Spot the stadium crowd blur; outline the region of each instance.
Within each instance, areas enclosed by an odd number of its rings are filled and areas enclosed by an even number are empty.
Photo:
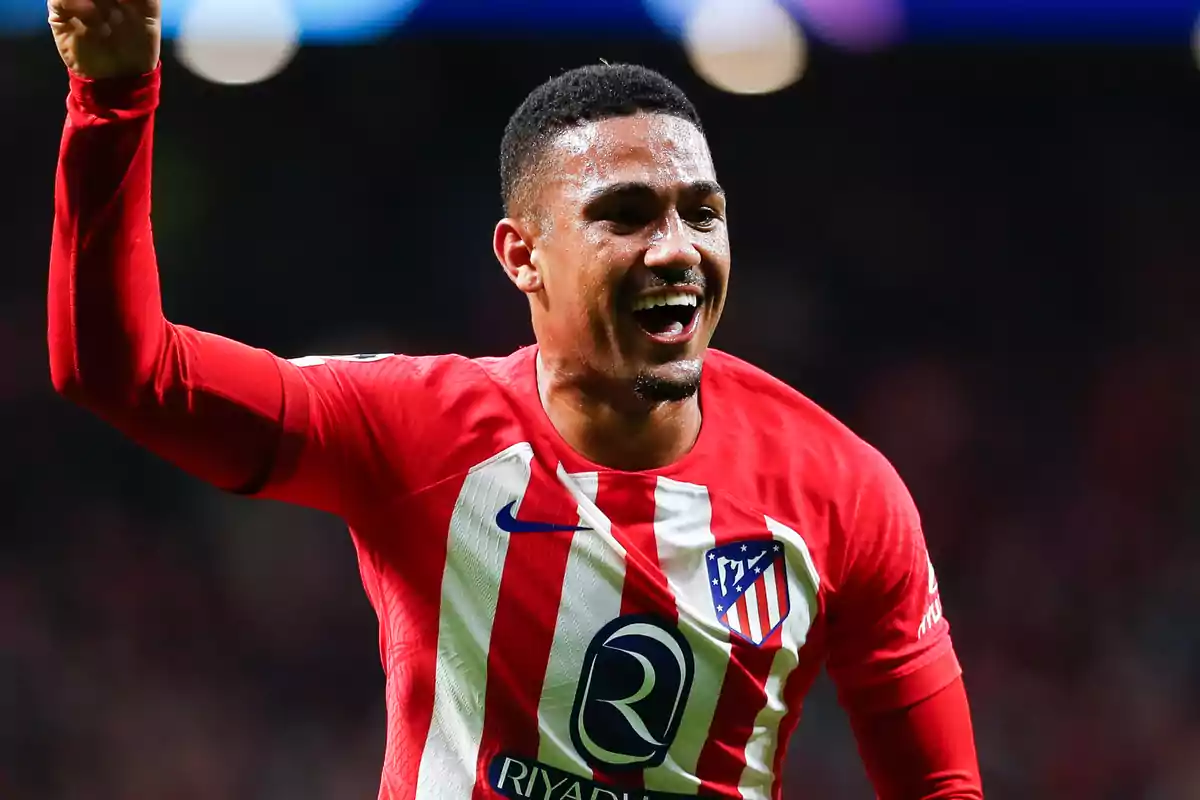
[[[500,210],[494,156],[507,113],[543,77],[588,59],[635,60],[663,69],[692,94],[706,120],[721,180],[730,192],[734,271],[730,305],[716,344],[773,371],[841,417],[894,461],[918,501],[970,695],[989,798],[1200,798],[1200,434],[1200,161],[1200,79],[1184,53],[1128,48],[911,48],[860,58],[817,50],[805,80],[776,95],[737,98],[708,87],[663,43],[572,42],[520,47],[479,38],[304,50],[284,74],[264,85],[219,89],[190,76],[168,57],[157,138],[156,231],[168,317],[287,354],[378,352],[501,354],[530,341],[525,306],[490,257],[490,229]],[[0,411],[5,429],[0,602],[0,799],[374,798],[383,747],[383,687],[373,616],[358,581],[352,546],[340,522],[317,513],[223,495],[144,453],[52,392],[46,362],[44,297],[53,176],[66,82],[49,41],[25,40],[0,49],[0,143],[5,153],[5,247],[0,274]],[[870,792],[832,689],[823,677],[792,742],[785,798],[861,798]]]

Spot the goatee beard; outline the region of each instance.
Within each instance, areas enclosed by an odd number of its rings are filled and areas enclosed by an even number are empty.
[[[634,391],[639,398],[646,402],[656,404],[670,402],[680,402],[696,395],[700,387],[700,371],[696,370],[682,376],[670,378],[647,372],[640,373],[635,380]]]

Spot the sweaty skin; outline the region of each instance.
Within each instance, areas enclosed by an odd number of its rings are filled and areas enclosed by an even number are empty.
[[[644,469],[668,464],[690,450],[701,425],[701,401],[695,393],[705,353],[723,308],[731,263],[724,196],[717,185],[711,154],[703,134],[691,123],[669,115],[641,113],[582,124],[559,134],[545,152],[540,184],[524,212],[497,225],[496,253],[512,281],[530,297],[533,326],[541,347],[539,382],[546,411],[567,442],[593,461],[624,469]],[[638,293],[683,285],[703,291],[692,336],[666,345],[650,337],[633,317],[631,303]],[[678,388],[681,398],[660,403],[637,392],[638,381]]]

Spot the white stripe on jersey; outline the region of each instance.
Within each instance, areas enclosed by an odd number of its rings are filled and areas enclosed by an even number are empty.
[[[699,781],[695,779],[696,766],[709,734],[729,660],[730,644],[726,631],[714,622],[705,553],[716,545],[711,526],[712,510],[707,487],[658,477],[655,495],[655,532],[659,562],[674,595],[680,620],[679,629],[693,649],[696,672],[688,702],[668,757],[662,765],[644,771],[644,785],[649,790],[694,794],[699,788]]]
[[[806,579],[800,585],[804,592],[804,599],[809,606],[808,612],[812,616],[816,611],[816,601],[820,586],[820,581],[818,573],[807,545],[803,538],[793,530],[782,523],[766,515],[765,521],[768,528],[774,537],[782,540],[800,554],[802,559],[802,571],[797,571],[792,563],[788,564],[792,574],[798,578],[802,577]],[[804,628],[806,632],[811,621],[811,616]],[[800,645],[804,642],[803,635],[800,639]]]
[[[771,630],[779,623],[780,613],[777,582],[779,574],[773,561],[764,574],[764,588],[768,613],[768,619],[767,630]]]
[[[730,606],[727,612],[727,618],[731,629],[749,635],[738,613],[736,604]]]
[[[447,797],[470,798],[476,778],[475,771],[463,766],[476,764],[482,736],[489,645],[509,538],[495,525],[496,514],[510,502],[516,502],[514,516],[529,485],[533,452],[529,443],[515,444],[471,469],[465,479],[451,518],[446,548],[447,554],[441,590],[433,713],[418,772],[416,800],[436,800]]]
[[[758,583],[752,583],[744,594],[747,613],[746,626],[745,631],[752,641],[760,644],[764,639],[767,628],[764,627],[763,622],[760,618],[758,602]]]
[[[625,552],[611,535],[611,523],[595,506],[598,489],[598,473],[567,474],[560,465],[557,477],[577,501],[581,524],[594,530],[577,533],[572,539],[549,659],[538,710],[540,737],[538,761],[577,774],[591,776],[591,769],[576,751],[570,737],[570,717],[587,647],[599,627],[620,614],[625,572]]]
[[[765,517],[766,524],[773,537],[785,543],[785,554],[799,554],[799,564],[794,556],[787,561],[787,571],[792,578],[789,593],[791,600],[790,612],[781,629],[782,644],[774,659],[765,687],[767,702],[756,717],[753,732],[745,750],[746,765],[739,783],[739,790],[744,800],[769,800],[774,777],[773,769],[780,723],[788,710],[784,702],[783,692],[788,678],[798,665],[798,654],[805,641],[816,612],[819,578],[805,541],[796,532],[770,517]]]

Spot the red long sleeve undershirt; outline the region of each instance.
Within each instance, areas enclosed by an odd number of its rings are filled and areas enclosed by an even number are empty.
[[[56,211],[50,268],[48,340],[52,381],[60,393],[99,415],[139,443],[200,478],[227,490],[254,492],[266,482],[279,451],[304,432],[289,429],[283,379],[277,359],[265,351],[168,322],[163,316],[150,220],[153,120],[159,92],[160,72],[136,78],[91,82],[72,76],[56,186]],[[961,679],[907,709],[857,714],[851,705],[851,721],[870,777],[883,800],[973,800],[982,796],[966,694]]]

